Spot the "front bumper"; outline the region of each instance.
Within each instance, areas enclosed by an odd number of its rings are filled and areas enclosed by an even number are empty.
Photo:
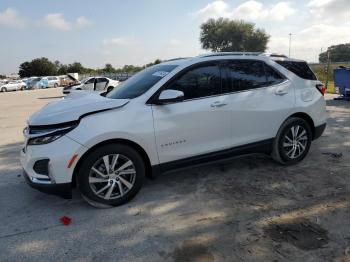
[[[62,136],[62,137],[50,143],[42,145],[35,145],[27,146],[21,150],[21,155],[20,159],[26,179],[30,186],[44,192],[57,194],[66,197],[70,197],[70,186],[72,182],[73,172],[78,160],[87,149],[83,146],[76,142],[66,136]],[[40,168],[35,168],[35,164],[43,160],[48,160],[46,172],[42,172]],[[68,167],[68,163],[74,155],[78,155],[72,165]]]
[[[72,199],[71,183],[56,184],[46,183],[38,183],[36,179],[29,176],[23,168],[23,175],[25,179],[25,180],[29,185],[31,187],[40,191],[41,192],[60,196],[66,199]]]

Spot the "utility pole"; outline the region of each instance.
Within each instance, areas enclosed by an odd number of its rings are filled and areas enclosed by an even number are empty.
[[[291,45],[292,35],[290,32],[289,37],[289,59],[291,56]]]
[[[328,87],[329,78],[330,62],[331,58],[330,55],[330,51],[328,51],[327,54],[327,60],[326,75],[326,79],[325,83],[326,81],[325,86],[327,90]]]

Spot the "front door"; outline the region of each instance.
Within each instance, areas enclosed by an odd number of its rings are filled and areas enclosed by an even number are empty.
[[[87,80],[84,84],[82,88],[84,90],[92,90],[90,91],[94,90],[95,82],[95,78],[91,78]]]
[[[178,90],[184,92],[185,97],[184,101],[165,105],[152,105],[156,141],[159,159],[160,163],[164,163],[221,150],[226,148],[229,143],[231,131],[230,114],[228,105],[229,96],[220,94],[222,90],[221,69],[216,63],[211,62],[207,64],[203,64],[181,73],[178,77],[169,84],[166,84],[166,89]]]

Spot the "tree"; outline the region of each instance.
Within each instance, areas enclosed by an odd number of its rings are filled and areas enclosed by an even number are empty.
[[[115,69],[111,64],[107,63],[102,71],[106,73],[115,73],[116,70]]]
[[[67,67],[67,72],[70,73],[79,73],[81,74],[86,72],[85,68],[84,68],[80,62],[74,62],[73,64],[69,64]]]
[[[266,50],[268,41],[270,37],[263,29],[255,29],[255,24],[245,22],[241,20],[231,20],[223,18],[211,19],[201,25],[200,41],[203,48],[215,52],[244,52],[242,51],[251,52],[263,52]]]
[[[33,60],[30,62],[25,62],[20,65],[20,68],[19,73],[20,77],[41,76],[57,75],[57,69],[55,64],[51,62],[48,58],[42,57],[43,58],[38,58]]]
[[[346,43],[348,44],[341,44],[328,47],[327,51],[324,52],[319,55],[319,61],[322,63],[326,63],[328,58],[328,53],[329,51],[331,61],[334,62],[341,62],[350,61],[350,43]]]

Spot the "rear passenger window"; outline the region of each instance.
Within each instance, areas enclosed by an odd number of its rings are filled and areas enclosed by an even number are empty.
[[[292,72],[301,78],[308,80],[317,80],[317,79],[315,75],[309,67],[306,62],[285,61],[284,61],[274,61],[284,67],[288,70]]]
[[[265,70],[267,81],[267,85],[275,85],[281,83],[287,79],[275,70],[269,66],[265,64]]]
[[[225,88],[224,92],[241,91],[250,89],[259,88],[267,85],[266,77],[263,62],[258,61],[246,60],[237,60],[233,61],[230,61],[228,65],[228,82]]]
[[[216,64],[211,64],[196,68],[187,72],[169,86],[167,89],[179,90],[184,92],[184,99],[191,99],[209,96],[215,95],[221,93],[221,78],[220,69]]]

